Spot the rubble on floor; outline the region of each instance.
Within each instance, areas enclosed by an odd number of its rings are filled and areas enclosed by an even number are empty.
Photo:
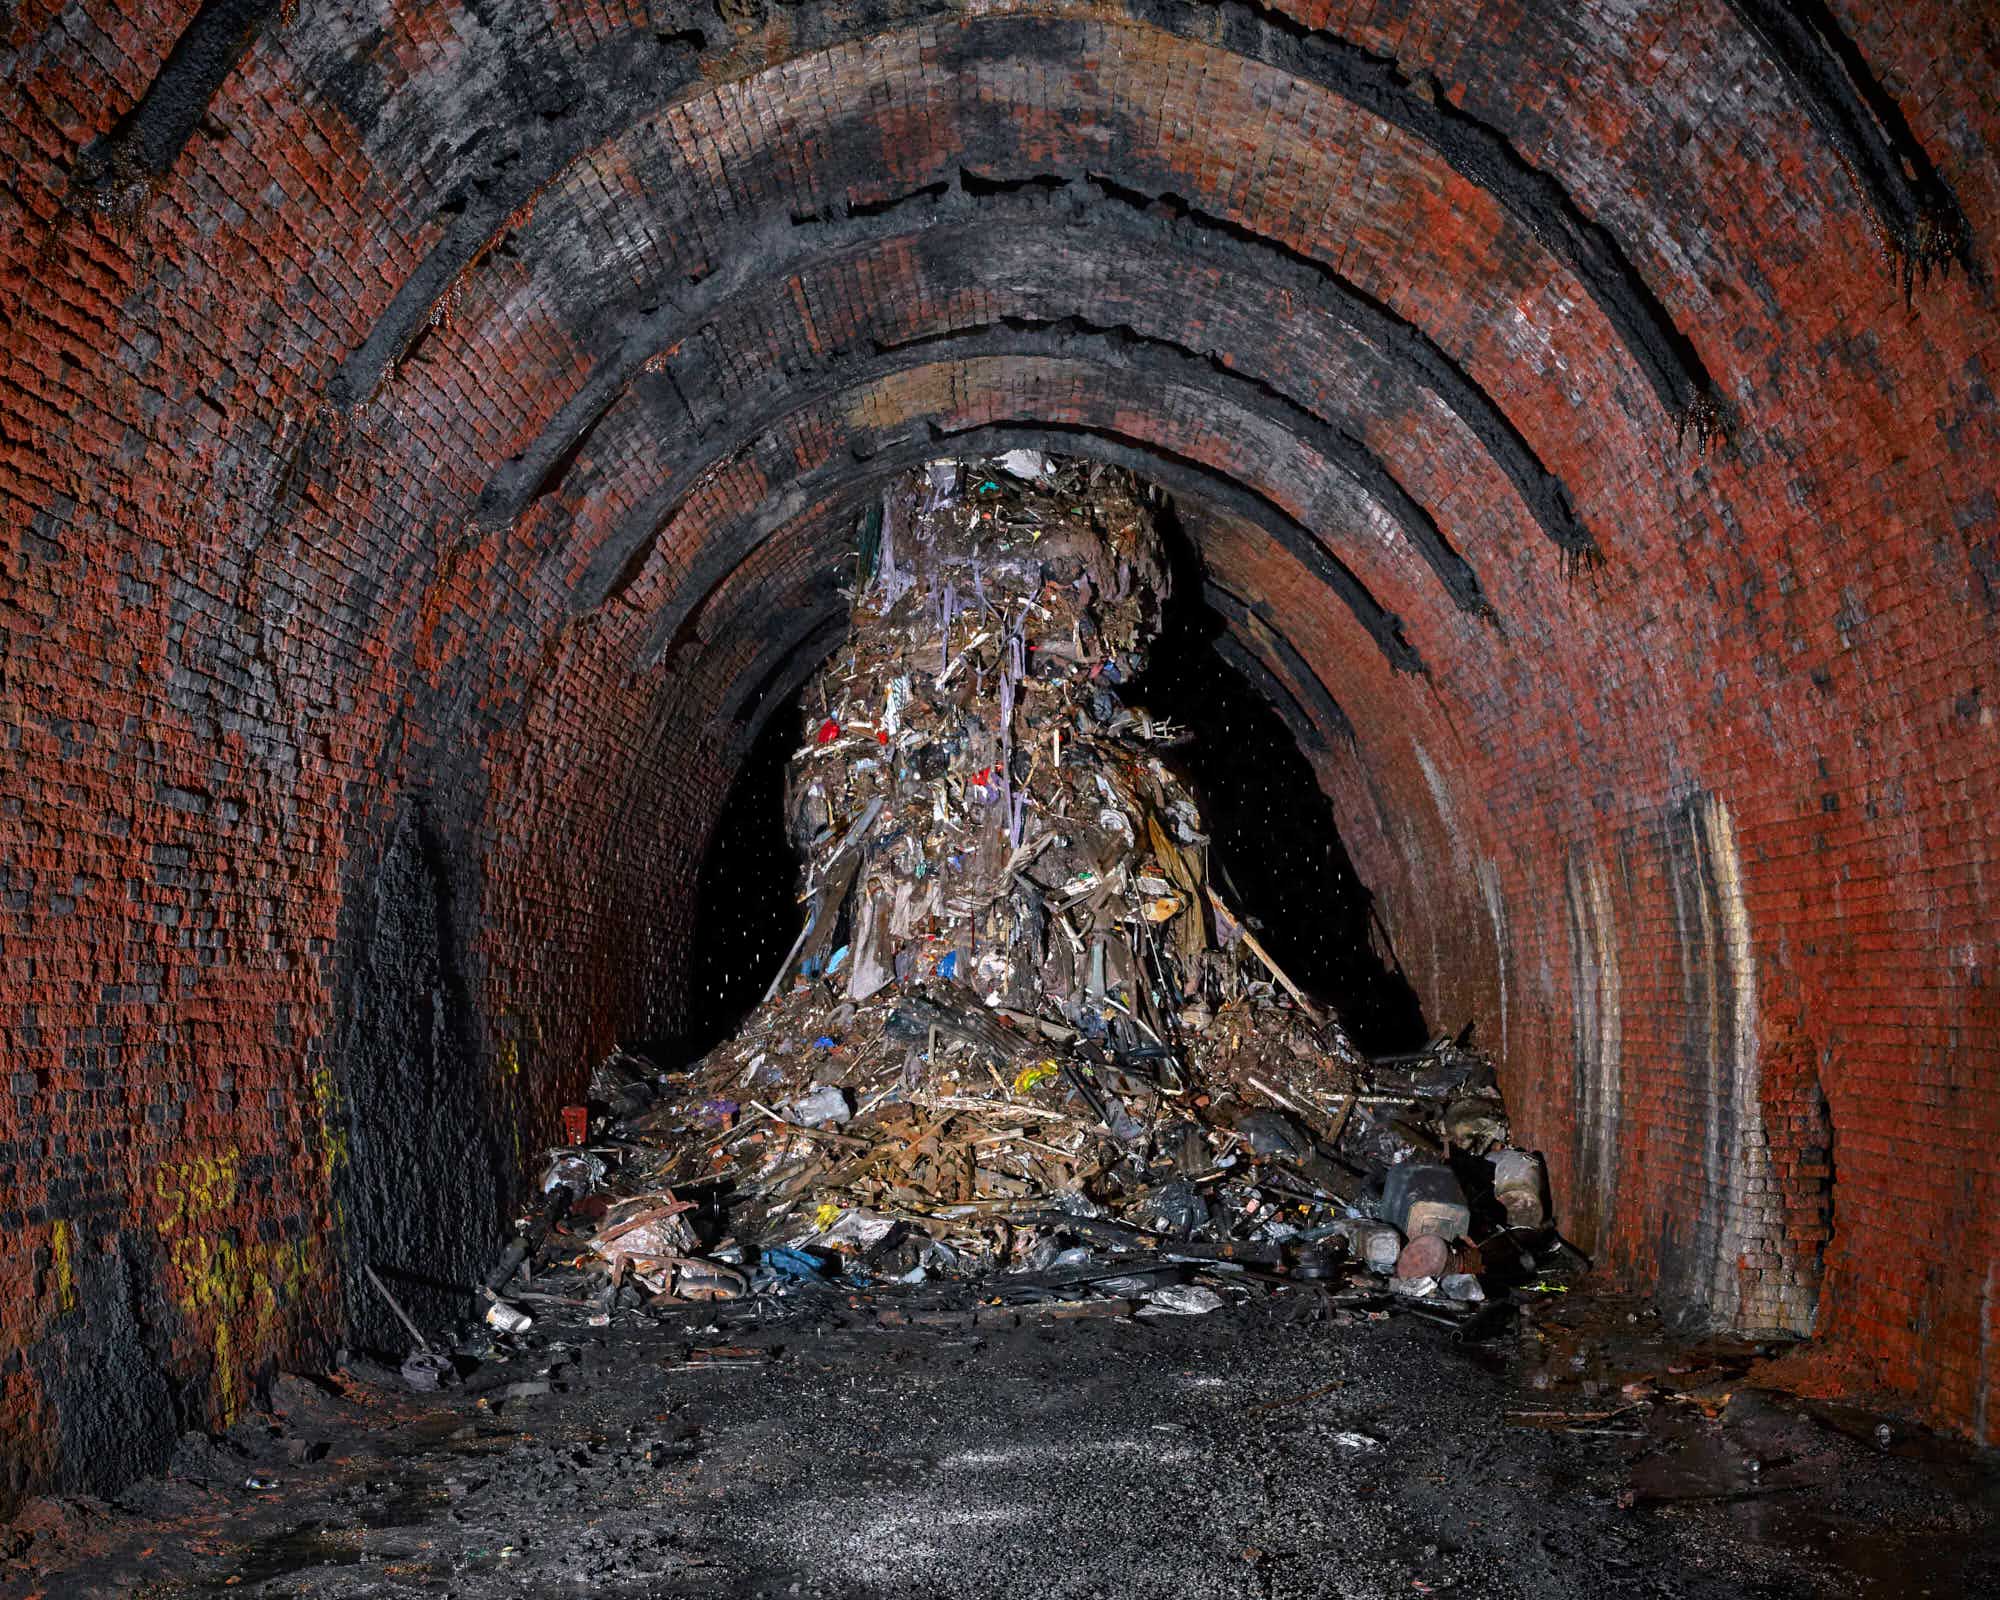
[[[850,635],[806,692],[804,737],[789,766],[787,807],[794,844],[809,865],[804,925],[769,993],[735,1036],[697,1062],[664,1065],[621,1053],[598,1066],[581,1148],[555,1154],[543,1183],[548,1199],[489,1280],[489,1322],[508,1332],[555,1308],[589,1315],[798,1289],[979,1277],[1002,1302],[1097,1300],[1148,1314],[1195,1314],[1276,1283],[1347,1285],[1357,1303],[1403,1304],[1449,1320],[1477,1315],[1493,1276],[1532,1276],[1554,1241],[1540,1160],[1514,1148],[1489,1062],[1445,1038],[1407,1059],[1369,1062],[1275,961],[1210,863],[1199,804],[1175,771],[1185,733],[1120,695],[1143,672],[1171,580],[1148,492],[1125,474],[1017,450],[993,462],[937,462],[897,484],[860,529]]]

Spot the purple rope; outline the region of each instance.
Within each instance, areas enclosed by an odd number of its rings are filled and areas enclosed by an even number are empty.
[[[1011,781],[1011,721],[1014,709],[1014,683],[1010,672],[1002,672],[999,689],[1000,751],[1000,796],[1004,809],[1002,815],[1011,818],[1016,814]]]
[[[885,610],[892,608],[915,583],[914,575],[897,570],[894,544],[895,496],[885,496],[878,570],[878,576],[884,599]]]

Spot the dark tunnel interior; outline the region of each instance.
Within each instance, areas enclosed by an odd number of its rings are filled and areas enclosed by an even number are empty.
[[[801,739],[801,699],[797,693],[769,712],[723,802],[697,877],[694,951],[684,1032],[645,1043],[649,1054],[666,1061],[696,1058],[728,1036],[771,984],[778,963],[791,946],[803,917],[799,899],[802,869],[787,832],[784,809],[786,762]]]

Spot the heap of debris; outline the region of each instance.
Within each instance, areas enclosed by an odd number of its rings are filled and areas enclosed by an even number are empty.
[[[764,1000],[730,1041],[676,1071],[624,1055],[599,1066],[586,1148],[560,1154],[544,1182],[549,1204],[490,1279],[491,1322],[521,1327],[549,1285],[514,1285],[515,1272],[566,1210],[569,1255],[590,1269],[553,1298],[599,1309],[732,1297],[819,1280],[855,1283],[998,1274],[1190,1311],[1220,1303],[1212,1283],[1358,1277],[1410,1300],[1466,1305],[1481,1298],[1475,1234],[1528,1239],[1547,1221],[1540,1162],[1512,1148],[1487,1062],[1446,1042],[1401,1063],[1369,1063],[1282,970],[1211,877],[1200,809],[1173,769],[1182,732],[1120,696],[1144,668],[1171,582],[1147,491],[1122,472],[1015,451],[995,462],[937,462],[899,483],[862,527],[849,638],[816,679],[786,789],[792,839],[808,865],[805,925]]]

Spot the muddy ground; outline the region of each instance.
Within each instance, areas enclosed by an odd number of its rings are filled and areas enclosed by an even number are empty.
[[[1743,1378],[1749,1352],[1664,1346],[1638,1304],[1576,1295],[1489,1317],[1470,1340],[1409,1314],[1372,1318],[1297,1287],[1205,1316],[1126,1318],[975,1312],[967,1295],[864,1304],[827,1289],[779,1308],[677,1313],[662,1327],[538,1329],[526,1353],[476,1367],[459,1393],[411,1396],[388,1371],[357,1363],[336,1380],[281,1379],[270,1411],[219,1441],[187,1440],[173,1476],[136,1487],[118,1504],[42,1501],[0,1541],[0,1593],[9,1596],[778,1596],[1375,1597],[1433,1593],[1502,1597],[1974,1596],[2000,1594],[2000,1473],[1992,1459],[1900,1425],[1758,1391]],[[1660,1399],[1647,1372],[1681,1394]]]

